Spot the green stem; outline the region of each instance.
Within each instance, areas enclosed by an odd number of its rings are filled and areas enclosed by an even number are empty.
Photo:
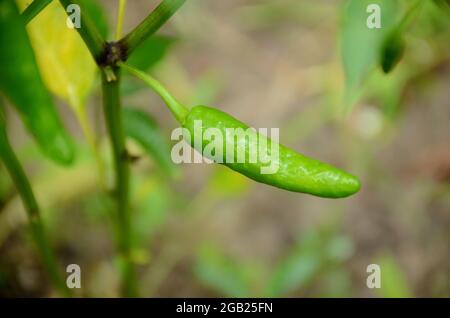
[[[61,294],[67,297],[71,297],[71,292],[67,287],[64,280],[59,271],[56,259],[49,244],[43,223],[42,222],[40,210],[34,195],[33,191],[26,175],[10,144],[4,125],[4,123],[0,123],[0,156],[12,179],[21,197],[24,206],[27,213],[33,238],[36,244],[45,269],[54,285]]]
[[[164,101],[179,123],[183,123],[184,119],[189,111],[186,107],[179,103],[168,91],[162,84],[155,79],[149,75],[126,64],[127,63],[119,62],[118,65],[142,80],[154,90]]]
[[[156,9],[149,14],[137,27],[123,38],[120,42],[122,44],[127,48],[127,52],[128,56],[132,53],[137,46],[138,46],[146,39],[156,32],[178,9],[184,4],[186,0],[163,0]]]
[[[122,278],[122,290],[124,295],[128,297],[136,296],[137,292],[136,287],[136,280],[134,268],[131,257],[131,218],[128,205],[129,189],[129,171],[127,151],[126,150],[121,111],[121,102],[119,89],[120,85],[120,75],[118,69],[113,69],[115,80],[111,80],[102,70],[102,85],[104,114],[109,135],[112,144],[113,158],[116,173],[115,178],[114,196],[116,200],[117,208],[117,231],[118,247],[120,255]]]
[[[125,0],[119,0],[118,13],[117,19],[116,34],[115,36],[117,41],[120,40],[122,32],[123,27],[123,23],[125,12],[126,5],[127,1]]]
[[[45,8],[52,0],[35,0],[23,11],[22,15],[24,19],[25,24],[27,24]]]
[[[99,31],[91,19],[91,17],[84,12],[83,12],[81,20],[81,27],[76,29],[80,35],[94,58],[98,63],[102,56],[103,50],[106,44]],[[60,0],[60,2],[63,6],[65,8],[71,4],[75,4],[80,5],[79,0]]]

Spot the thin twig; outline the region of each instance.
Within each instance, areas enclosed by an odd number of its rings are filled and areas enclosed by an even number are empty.
[[[149,75],[141,71],[126,64],[126,63],[121,62],[117,64],[123,68],[130,73],[134,75],[143,81],[159,95],[164,101],[169,109],[177,120],[178,122],[182,123],[187,115],[189,110],[175,99],[161,83]]]
[[[156,32],[185,2],[187,0],[163,0],[156,9],[149,14],[137,27],[128,34],[121,40],[119,42],[127,48],[127,52],[128,56],[146,39]]]

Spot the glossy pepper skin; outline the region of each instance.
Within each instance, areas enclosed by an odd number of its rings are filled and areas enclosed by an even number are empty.
[[[41,78],[23,20],[14,1],[10,0],[0,0],[0,91],[13,105],[19,112],[27,128],[37,141],[44,153],[57,162],[67,164],[73,160],[73,145],[64,129],[50,96]]]
[[[291,191],[306,193],[321,197],[332,198],[339,198],[346,197],[355,193],[360,189],[360,183],[357,178],[341,170],[329,165],[302,155],[280,144],[279,147],[279,167],[277,172],[273,174],[261,174],[260,167],[268,165],[258,161],[254,163],[247,163],[228,163],[226,161],[226,153],[222,153],[223,164],[236,171],[256,181]],[[182,126],[188,130],[193,137],[195,121],[201,121],[203,130],[210,128],[218,128],[225,137],[227,128],[239,128],[246,129],[250,127],[220,110],[204,106],[196,106],[191,109],[182,122]],[[248,155],[250,150],[249,143],[243,143],[236,142],[235,151],[244,151]],[[210,143],[210,140],[202,140],[202,149],[196,149],[203,153],[205,146]],[[266,138],[269,146],[273,141],[259,133],[257,138]],[[195,148],[194,138],[190,138],[191,146]]]

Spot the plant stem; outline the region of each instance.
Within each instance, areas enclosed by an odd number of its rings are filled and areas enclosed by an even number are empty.
[[[80,35],[94,58],[98,62],[102,56],[103,50],[106,44],[99,31],[91,19],[91,17],[84,12],[81,19],[81,27],[76,29]],[[75,4],[80,5],[78,0],[59,0],[65,9],[71,4]]]
[[[137,295],[136,281],[134,267],[131,258],[131,221],[128,208],[129,184],[129,171],[127,153],[125,147],[125,141],[122,122],[120,104],[121,103],[119,90],[120,82],[118,70],[109,64],[108,56],[117,54],[117,52],[111,52],[117,47],[109,45],[102,39],[101,35],[88,15],[83,15],[81,22],[81,28],[76,28],[100,68],[102,79],[103,105],[104,115],[110,140],[111,140],[115,170],[115,176],[114,197],[116,200],[116,231],[120,262],[122,281],[122,291],[125,296],[130,297]],[[76,0],[60,0],[62,5],[66,6],[72,3],[78,4]]]
[[[112,146],[115,171],[115,184],[114,195],[117,205],[117,235],[118,247],[120,255],[122,275],[122,290],[125,296],[131,297],[137,295],[136,278],[131,256],[131,219],[128,207],[129,187],[129,177],[128,156],[125,146],[125,139],[123,129],[120,94],[119,90],[120,82],[119,70],[116,66],[117,62],[125,60],[138,45],[155,32],[169,19],[186,0],[164,0],[148,17],[123,39],[118,42],[106,43],[88,15],[84,15],[81,21],[81,28],[76,28],[101,70],[103,98],[103,109],[108,132]],[[183,109],[174,104],[174,112],[182,119]],[[72,3],[78,4],[76,0],[60,0],[61,4],[66,7]],[[119,25],[123,18],[124,10],[119,10]],[[122,27],[118,25],[117,31],[118,35]]]
[[[25,24],[27,24],[45,8],[52,0],[35,0],[23,11],[22,15],[24,19]]]
[[[122,32],[123,27],[123,23],[125,12],[125,11],[127,0],[119,0],[118,12],[117,21],[116,32],[115,37],[117,41],[120,40]]]
[[[121,61],[118,65],[142,80],[154,90],[164,101],[179,123],[180,122],[181,124],[188,113],[188,109],[177,101],[167,90],[162,84],[155,79],[149,75],[122,62]]]
[[[120,75],[118,69],[112,69],[115,79],[111,80],[102,70],[102,80],[103,102],[104,114],[109,135],[112,144],[113,158],[116,173],[115,178],[114,196],[116,200],[117,208],[117,237],[120,256],[122,276],[122,288],[123,294],[127,297],[137,296],[135,272],[131,257],[131,218],[128,205],[129,187],[129,174],[128,157],[125,144],[121,111],[121,102],[119,89],[120,85]]]
[[[28,215],[32,235],[36,244],[45,269],[54,285],[61,294],[67,297],[71,297],[71,292],[67,287],[64,280],[59,271],[56,259],[49,244],[43,223],[42,222],[40,210],[29,181],[23,169],[12,148],[8,139],[5,127],[0,122],[0,157],[3,161],[21,197],[23,204]]]
[[[184,4],[186,0],[163,0],[154,11],[153,11],[132,31],[123,38],[120,42],[122,44],[127,48],[127,52],[128,56],[146,39],[158,30],[180,7]]]

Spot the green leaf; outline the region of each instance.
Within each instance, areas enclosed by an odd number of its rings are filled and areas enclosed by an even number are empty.
[[[346,79],[346,93],[345,95],[346,111],[348,111],[355,98],[354,94],[369,72],[377,62],[383,41],[396,21],[397,11],[397,1],[389,0],[349,0],[346,4],[343,15],[341,33],[341,49],[344,71]],[[381,28],[369,28],[367,24],[373,11],[367,12],[368,5],[378,5],[380,9],[381,23]]]
[[[406,278],[404,274],[404,270],[402,270],[397,262],[391,254],[387,254],[380,257],[378,261],[374,263],[381,265],[380,266],[381,270],[381,288],[377,289],[376,290],[381,297],[392,298],[400,298],[411,297],[413,296],[408,286]]]
[[[171,37],[161,36],[156,35],[151,37],[146,40],[139,46],[135,50],[132,54],[127,61],[127,65],[128,64],[143,71],[145,71],[151,68],[164,58],[164,57],[175,42],[175,39]]]
[[[152,238],[153,238],[156,232],[165,222],[170,211],[177,199],[174,194],[168,186],[166,182],[159,177],[154,175],[150,177],[146,176],[138,176],[134,177],[133,188],[133,198],[132,198],[134,214],[133,221],[133,228],[134,242],[136,246],[147,242]]]
[[[46,85],[51,92],[65,101],[78,113],[85,105],[85,101],[93,85],[97,67],[90,53],[77,31],[66,26],[67,17],[64,7],[57,1],[53,1],[36,17],[28,24],[27,28],[37,59],[40,71]],[[91,1],[82,1],[81,13],[85,7],[87,12],[93,11],[97,15],[101,13],[100,9]],[[104,18],[100,15],[95,17],[99,25],[104,25]],[[24,7],[28,2],[28,0],[17,0]],[[101,29],[105,32],[104,26]]]
[[[425,1],[419,0],[411,1],[412,3],[407,11],[406,11],[401,20],[396,27],[391,30],[385,37],[382,44],[380,55],[380,64],[382,69],[385,73],[389,73],[398,63],[401,59],[405,50],[405,46],[404,35],[405,31],[420,11],[421,8]]]
[[[250,293],[250,289],[246,277],[246,273],[243,267],[241,267],[239,263],[223,254],[217,247],[209,244],[205,244],[201,247],[197,256],[194,269],[195,273],[202,282],[208,286],[220,292],[227,297],[249,297]]]
[[[3,205],[7,199],[7,197],[11,192],[12,187],[12,183],[10,178],[7,174],[7,172],[5,168],[1,162],[0,163],[0,201]],[[0,126],[0,130],[3,129]]]
[[[448,0],[433,0],[433,1],[439,8],[443,10],[448,14],[450,14],[450,4]]]
[[[274,297],[283,295],[305,286],[308,283],[314,278],[320,268],[322,260],[321,253],[321,244],[319,234],[311,232],[301,238],[299,245],[295,246],[292,251],[290,251],[286,258],[278,264],[268,284],[268,293],[270,297]]]
[[[381,53],[380,64],[384,73],[390,73],[400,61],[403,56],[405,49],[405,42],[401,34],[394,29],[385,39],[382,44]]]
[[[24,22],[13,0],[8,0],[0,2],[0,43],[1,47],[0,54],[0,89],[7,98],[19,112],[25,125],[35,138],[44,152],[51,158],[60,163],[69,164],[73,159],[73,146],[69,137],[65,131],[54,106],[53,102],[44,85],[39,72],[30,42],[25,29]]]
[[[120,89],[120,93],[124,96],[128,96],[147,88],[148,87],[143,81],[135,79],[134,77],[128,76],[123,76],[123,78]]]
[[[346,237],[338,235],[335,231],[333,224],[318,230],[311,231],[306,233],[299,238],[298,242],[281,262],[276,267],[271,277],[267,286],[267,292],[270,297],[278,297],[294,291],[298,289],[307,287],[312,281],[316,279],[323,269],[332,264],[332,268],[336,269],[336,265],[341,263],[347,259],[351,254],[353,249],[352,242]]]
[[[164,171],[173,177],[177,175],[177,168],[171,159],[171,154],[170,147],[165,137],[162,136],[156,123],[150,115],[143,111],[135,108],[129,108],[127,107],[123,109],[123,114],[124,126],[126,135],[137,141],[143,148],[156,162]]]

